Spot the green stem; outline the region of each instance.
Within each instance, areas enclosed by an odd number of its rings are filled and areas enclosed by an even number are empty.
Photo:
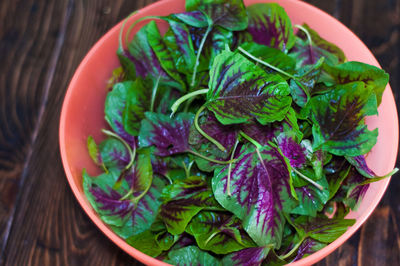
[[[219,164],[227,164],[237,161],[235,160],[223,161],[210,158],[194,151],[192,150],[187,150],[186,152],[190,153],[201,158],[214,163]]]
[[[305,236],[293,247],[294,248],[290,250],[287,254],[281,256],[277,256],[282,260],[284,260],[289,257],[293,255],[293,254],[300,246],[305,239],[306,238]]]
[[[150,110],[152,113],[154,109],[154,105],[157,92],[161,75],[159,75],[155,83],[153,88],[151,102]]]
[[[123,31],[127,22],[131,16],[132,16],[138,12],[136,11],[134,12],[132,12],[123,22],[121,29],[119,33],[119,39],[118,37],[119,43],[119,47],[122,51],[123,50],[122,37]]]
[[[225,147],[221,144],[215,139],[210,136],[202,130],[198,123],[198,120],[202,111],[206,108],[206,105],[202,105],[198,110],[195,116],[194,123],[195,127],[200,134],[218,147],[218,149],[219,149],[224,152],[226,151]]]
[[[183,96],[176,100],[172,106],[171,107],[171,111],[172,109],[171,117],[177,111],[180,105],[181,104],[185,101],[194,97],[201,94],[205,94],[210,90],[208,89],[200,89],[202,90],[197,90],[187,94]]]
[[[113,132],[110,131],[105,129],[102,129],[102,132],[108,136],[113,137],[117,139],[122,142],[127,149],[130,156],[130,161],[127,166],[126,164],[125,170],[129,169],[133,164],[135,159],[136,153],[136,147],[135,145],[133,150],[132,150],[129,144],[119,136]]]
[[[262,149],[263,146],[258,142],[246,134],[242,131],[240,131],[239,135],[240,133],[240,135],[251,143],[259,149]]]
[[[308,30],[302,26],[300,25],[295,25],[293,26],[299,29],[305,33],[306,35],[310,46],[312,46],[312,39],[310,34]]]
[[[296,169],[297,168],[292,167],[292,168],[296,174],[297,174],[305,180],[307,181],[316,187],[323,192],[324,188],[313,180],[306,176]]]
[[[147,186],[147,187],[139,196],[134,198],[132,201],[133,202],[135,207],[136,207],[141,198],[142,198],[146,195],[149,190],[151,186],[151,182],[152,183],[151,181],[149,186]]]
[[[125,42],[128,43],[129,43],[129,37],[132,30],[138,23],[147,19],[162,19],[162,17],[156,16],[146,16],[141,18],[136,21],[129,27],[125,36]]]
[[[130,189],[127,194],[126,194],[121,198],[119,199],[120,201],[125,200],[133,194],[133,189]]]
[[[238,50],[247,56],[255,61],[268,67],[278,72],[291,78],[296,79],[294,76],[272,65],[254,56],[245,50],[241,47],[238,47]]]
[[[228,171],[227,186],[227,195],[230,196],[231,196],[230,185],[231,178],[232,162],[230,162],[228,167]],[[235,143],[234,147],[231,154],[230,160],[232,161],[234,159],[234,155],[236,151],[236,149],[239,143],[239,139],[237,139]]]
[[[182,161],[183,166],[185,173],[187,179],[190,175],[190,171],[186,165],[185,162]]]
[[[221,232],[218,231],[216,231],[210,235],[207,239],[204,244],[204,246],[206,246],[210,240],[218,234]]]
[[[197,68],[199,64],[201,53],[203,49],[205,42],[208,36],[212,29],[212,24],[210,24],[207,29],[200,44],[197,54],[196,60],[193,72],[191,86],[192,87],[195,85]]]

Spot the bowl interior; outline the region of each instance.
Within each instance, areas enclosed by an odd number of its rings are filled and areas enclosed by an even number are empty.
[[[118,36],[122,23],[119,23],[97,42],[81,63],[71,81],[63,104],[60,125],[60,148],[66,175],[73,192],[84,210],[92,220],[109,238],[130,255],[149,265],[168,265],[138,251],[127,244],[107,227],[96,214],[84,196],[81,177],[82,169],[86,168],[89,174],[96,175],[100,172],[91,160],[86,149],[87,136],[92,135],[97,142],[102,139],[101,128],[107,127],[104,118],[104,102],[106,94],[106,85],[113,69],[120,64],[115,54],[118,46]],[[368,49],[353,33],[337,20],[324,12],[308,4],[294,0],[274,0],[284,7],[291,19],[293,24],[301,24],[305,22],[318,32],[322,37],[334,43],[343,49],[349,61],[355,60],[374,65],[379,66],[377,61]],[[378,175],[385,174],[394,167],[397,153],[398,141],[398,128],[397,113],[393,96],[391,89],[388,85],[383,95],[382,103],[379,109],[379,116],[367,117],[367,124],[370,129],[379,128],[378,142],[367,157],[367,163]],[[378,203],[387,187],[390,179],[386,179],[379,182],[373,183],[364,198],[357,212],[350,213],[348,217],[357,219],[355,224],[341,237],[323,249],[293,264],[295,265],[307,265],[316,262],[326,256],[339,246],[354,233],[371,213]],[[171,13],[184,11],[184,0],[163,0],[145,8],[130,18],[128,25],[139,18],[149,15],[167,15]],[[246,0],[246,5],[263,2],[273,2],[266,0]],[[139,29],[144,22],[134,28]]]

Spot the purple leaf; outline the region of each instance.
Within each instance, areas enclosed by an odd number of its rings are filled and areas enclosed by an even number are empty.
[[[297,66],[298,68],[302,67],[306,65],[312,65],[318,62],[319,59],[323,57],[325,58],[325,62],[331,65],[336,65],[339,63],[343,63],[346,59],[345,55],[341,49],[332,43],[331,43],[320,37],[320,35],[306,24],[303,24],[303,28],[309,32],[312,41],[311,45],[305,33],[300,29],[298,33],[299,38],[296,39],[296,44],[290,54],[297,59]]]
[[[305,148],[301,145],[295,142],[293,138],[285,136],[278,138],[278,145],[284,155],[289,159],[291,167],[300,168],[304,166],[306,162],[306,152]]]
[[[273,245],[278,249],[281,243],[283,228],[285,221],[283,215],[283,211],[288,212],[293,208],[294,203],[290,196],[289,173],[284,160],[281,156],[278,151],[271,147],[267,147],[260,151],[252,146],[245,145],[242,149],[237,158],[237,162],[232,165],[229,181],[229,167],[224,168],[214,176],[212,183],[214,194],[217,200],[223,207],[232,212],[243,221],[244,228],[253,240],[259,245]],[[228,191],[228,183],[231,183]]]
[[[181,84],[170,77],[164,70],[157,56],[151,47],[148,40],[147,33],[148,30],[151,30],[151,25],[148,24],[138,31],[135,36],[131,43],[130,42],[128,48],[131,55],[130,59],[134,62],[136,68],[136,72],[139,77],[145,78],[148,76],[153,79],[160,77],[160,84],[167,84],[177,88],[181,88]]]
[[[247,266],[256,266],[260,265],[267,256],[269,252],[270,248],[264,247],[251,247],[253,248],[249,248],[238,251],[224,257],[222,261],[223,266],[224,265],[228,265]]]
[[[113,90],[108,93],[106,97],[105,104],[105,118],[108,123],[115,133],[125,140],[128,144],[133,145],[134,141],[134,136],[128,133],[124,127],[123,120],[123,113],[126,107],[129,92],[133,89],[135,83],[130,81],[125,81],[127,82],[118,83],[114,85]]]
[[[360,174],[368,178],[372,178],[376,177],[376,175],[368,166],[365,159],[364,155],[354,156],[356,157],[345,156],[345,157],[349,163],[353,165],[358,171]]]
[[[353,210],[357,210],[358,207],[364,195],[365,195],[369,188],[370,184],[361,185],[359,184],[369,179],[362,175],[353,167],[352,166],[348,175],[338,193],[342,190],[345,194],[345,197],[343,201],[343,202]]]
[[[255,4],[247,7],[249,18],[248,32],[252,35],[255,42],[264,45],[286,51],[290,49],[295,44],[295,38],[290,19],[283,8],[279,5],[275,3],[269,3],[265,4]]]
[[[307,239],[303,241],[299,248],[298,247],[297,253],[295,257],[292,261],[292,262],[297,261],[325,247],[327,245],[310,238],[307,238]]]
[[[189,149],[189,145],[188,141],[190,128],[193,121],[194,115],[190,113],[180,113],[172,118],[166,115],[148,112],[145,115],[146,119],[142,120],[142,124],[139,135],[139,146],[144,147],[155,146],[156,148],[154,154],[161,156],[167,156],[188,151]]]

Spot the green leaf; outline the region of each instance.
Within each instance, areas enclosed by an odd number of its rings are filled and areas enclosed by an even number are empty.
[[[143,232],[132,236],[127,239],[126,240],[127,243],[135,248],[140,251],[150,256],[155,257],[156,257],[161,254],[162,250],[157,243],[155,239],[155,234],[149,230],[147,230]]]
[[[128,165],[131,158],[129,153],[125,145],[119,140],[111,137],[104,140],[100,143],[98,147],[98,151],[100,155],[101,161],[105,168],[109,170],[115,170],[120,171],[124,169]]]
[[[323,57],[321,61],[320,59],[316,64],[312,65],[307,65],[299,69],[295,75],[295,79],[290,79],[290,84],[291,94],[295,103],[301,107],[305,107],[309,100],[320,75],[321,71],[321,67],[324,60]]]
[[[247,7],[247,11],[249,16],[249,25],[247,30],[254,37],[254,42],[278,49],[286,52],[292,48],[295,42],[291,21],[283,7],[276,3],[261,3],[257,4],[254,4]]]
[[[101,157],[96,143],[93,137],[91,136],[89,136],[87,140],[87,146],[89,154],[91,158],[96,164],[100,164],[101,162]]]
[[[127,81],[119,83],[114,85],[113,90],[108,93],[106,97],[105,104],[105,119],[108,123],[114,132],[123,139],[131,145],[134,141],[133,136],[129,134],[124,126],[123,116],[128,98],[129,91],[133,88],[134,84],[132,81]]]
[[[299,205],[290,212],[294,214],[305,215],[315,217],[318,212],[322,211],[326,203],[330,197],[330,188],[327,180],[325,176],[323,176],[318,181],[314,175],[314,171],[310,169],[306,169],[302,171],[303,174],[312,179],[324,189],[321,190],[310,183],[305,186],[297,187],[295,188],[299,201]],[[299,178],[297,175],[294,179],[295,187]],[[295,173],[292,174],[295,175]]]
[[[381,102],[383,93],[389,80],[389,75],[383,70],[377,67],[367,64],[360,62],[351,61],[339,65],[333,66],[328,64],[324,64],[323,67],[324,72],[329,75],[335,84],[346,84],[357,81],[361,81],[364,82],[366,87],[371,90],[375,93],[378,105],[378,107]]]
[[[295,225],[302,230],[311,238],[323,243],[330,243],[334,241],[339,237],[345,232],[346,232],[348,228],[354,224],[356,220],[352,219],[344,219],[336,218],[330,219],[326,217],[308,218],[303,216],[298,218],[294,221]]]
[[[248,19],[245,7],[242,0],[186,0],[186,11],[200,11],[207,16],[208,21],[208,25],[220,26],[228,30],[232,31],[236,31],[245,30],[248,25]]]
[[[174,58],[177,70],[182,73],[186,73],[191,72],[195,64],[196,60],[196,56],[192,40],[190,34],[189,28],[185,24],[177,22],[173,20],[168,20],[170,27],[166,34],[164,36],[164,41],[169,49],[171,54]]]
[[[180,90],[185,91],[186,89],[186,85],[181,76],[179,72],[177,71],[175,63],[174,58],[171,54],[159,31],[159,30],[155,21],[152,21],[147,25],[146,30],[147,38],[150,45],[158,59],[162,67],[167,74],[181,85]]]
[[[126,86],[127,93],[126,97],[126,104],[123,113],[123,124],[125,129],[129,134],[134,136],[138,136],[141,124],[141,120],[145,117],[145,112],[150,109],[150,95],[151,89],[145,86],[144,82],[139,78],[132,82],[121,83],[121,86]]]
[[[186,232],[194,236],[199,247],[203,250],[208,250],[218,254],[226,254],[246,248],[255,246],[254,242],[246,235],[241,226],[241,221],[236,217],[226,213],[206,211],[202,211],[193,218],[186,228]]]
[[[124,70],[123,67],[118,67],[114,69],[111,76],[107,82],[107,90],[110,91],[111,91],[114,85],[120,82],[123,82],[125,79],[127,75]]]
[[[123,69],[125,75],[127,80],[135,80],[136,78],[136,67],[134,61],[132,61],[132,57],[127,50],[124,50],[120,48],[118,48],[117,52],[117,56]],[[118,82],[121,82],[123,80],[118,80]]]
[[[209,85],[210,89],[207,95],[207,106],[216,116],[219,121],[223,124],[251,123],[255,117],[261,124],[282,120],[285,116],[289,109],[291,104],[291,97],[288,96],[289,92],[289,87],[285,80],[276,74],[268,74],[243,56],[239,54],[228,51],[224,51],[215,58],[213,66],[210,72],[211,77]]]
[[[273,66],[278,68],[282,70],[293,74],[295,70],[296,63],[294,59],[289,56],[285,53],[278,49],[269,47],[265,45],[254,43],[256,42],[248,42],[239,46],[252,55],[268,63]],[[270,69],[266,68],[264,69],[268,72],[275,72]],[[283,78],[287,78],[286,76],[282,76]]]
[[[312,129],[314,138],[313,149],[316,150],[320,148],[339,156],[347,155],[348,156],[357,156],[367,153],[376,144],[378,132],[376,129],[370,132],[364,122],[364,118],[371,108],[368,104],[371,93],[371,89],[367,87],[361,82],[354,82],[344,85],[338,86],[333,90],[325,94],[313,97],[310,102],[312,113],[312,119],[314,124]]]
[[[164,190],[162,195],[163,203],[160,210],[160,216],[166,225],[168,230],[172,234],[177,235],[183,233],[187,225],[196,214],[206,207],[214,207],[219,208],[214,198],[211,190],[204,177],[198,176],[192,176],[182,181],[177,180],[171,185],[167,186]]]
[[[160,84],[166,85],[182,90],[182,84],[177,81],[168,74],[163,68],[163,66],[159,59],[157,55],[150,44],[150,41],[154,41],[149,39],[147,33],[148,31],[152,32],[152,23],[146,25],[138,31],[135,35],[134,39],[128,44],[129,53],[132,57],[136,68],[136,75],[142,78],[148,78],[152,80],[157,80],[158,78]],[[159,54],[160,57],[165,55],[163,54]]]
[[[183,248],[175,250],[171,250],[168,254],[169,259],[165,262],[175,265],[183,266],[196,265],[218,266],[221,265],[219,260],[206,252],[201,250],[195,246],[188,246]]]

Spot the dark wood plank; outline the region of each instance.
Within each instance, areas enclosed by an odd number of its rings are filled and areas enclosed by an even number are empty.
[[[55,65],[60,52],[60,32],[67,9],[68,1],[58,4],[54,2],[20,1],[0,1],[0,53],[1,57],[0,72],[0,200],[0,257],[11,228],[18,192],[27,175],[26,166],[32,155],[32,144],[38,133],[38,121],[43,112],[46,99],[54,72]]]
[[[16,113],[19,105],[28,110],[21,115],[25,121],[17,121],[10,128],[4,127],[10,135],[18,129],[22,138],[15,140],[22,142],[4,152],[6,158],[10,152],[26,146],[25,138],[29,137],[27,128],[33,127],[40,122],[36,136],[30,149],[30,156],[26,156],[27,152],[15,155],[20,162],[19,171],[14,173],[16,180],[25,174],[25,182],[19,185],[20,189],[16,210],[11,224],[9,236],[0,259],[0,264],[11,265],[127,265],[139,265],[136,261],[120,250],[95,227],[77,204],[67,184],[60,158],[58,146],[58,125],[61,105],[68,83],[80,61],[94,43],[110,28],[129,13],[152,1],[125,1],[121,0],[85,1],[32,1],[31,5],[24,2],[24,8],[31,9],[35,2],[47,7],[49,14],[43,12],[35,18],[36,28],[32,26],[35,34],[43,38],[42,43],[36,44],[31,36],[26,37],[16,36],[16,40],[22,43],[18,48],[23,48],[23,52],[30,47],[20,47],[28,40],[46,51],[54,52],[56,43],[61,37],[60,55],[54,66],[49,66],[49,62],[42,62],[40,49],[31,59],[32,66],[25,65],[22,59],[17,75],[12,79],[2,75],[2,81],[15,82],[8,85],[8,90],[2,89],[1,93],[18,93],[22,84],[26,86],[20,95],[12,96],[6,95],[1,99],[8,99],[9,109]],[[45,107],[39,119],[33,119],[29,111],[35,111],[36,105]],[[54,70],[54,77],[45,79],[39,85],[33,82],[36,75],[51,76]],[[16,21],[19,14],[24,13],[17,9],[12,18],[6,18],[10,25]],[[20,59],[16,48],[9,60],[9,65]],[[47,96],[41,89],[49,84],[49,92],[47,97],[40,97],[41,94]],[[8,8],[12,1],[2,1],[2,11]],[[7,110],[2,110],[3,121],[7,121]],[[49,26],[52,30],[48,36],[42,33]],[[30,20],[27,20],[21,31],[25,32]],[[16,165],[15,161],[9,161],[10,169]],[[57,17],[61,22],[51,21],[50,17]],[[65,32],[61,25],[65,21]],[[36,99],[32,104],[30,98]],[[21,79],[24,73],[27,77]],[[13,41],[10,46],[16,45]],[[5,108],[3,103],[0,108]]]

